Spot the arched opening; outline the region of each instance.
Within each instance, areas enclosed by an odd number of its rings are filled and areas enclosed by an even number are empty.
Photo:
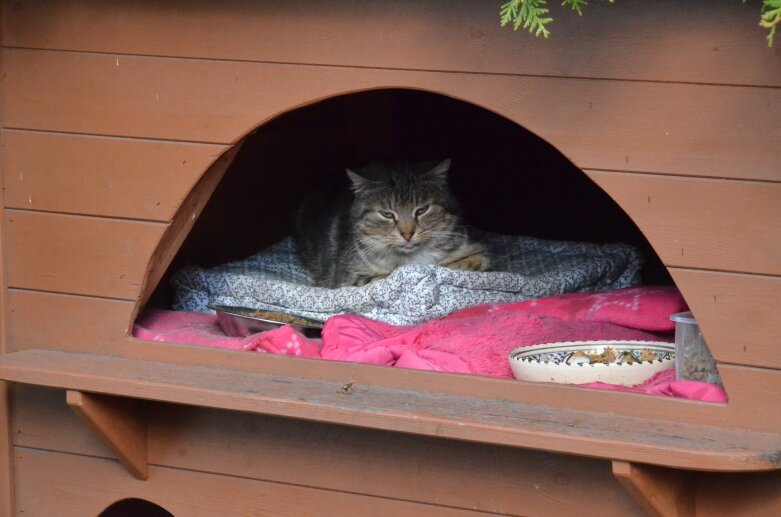
[[[453,157],[451,184],[470,222],[486,230],[550,239],[575,240],[598,243],[623,242],[637,247],[645,258],[642,274],[645,284],[673,284],[668,273],[642,232],[614,201],[554,147],[517,124],[477,106],[437,94],[413,90],[392,89],[370,91],[335,97],[285,113],[250,134],[170,266],[166,278],[186,262],[208,267],[248,256],[289,234],[295,210],[303,190],[318,177],[379,159],[403,159],[418,160]],[[170,287],[165,279],[160,282],[150,304],[163,308],[170,303]]]
[[[173,514],[169,512],[162,507],[146,500],[137,498],[128,498],[113,503],[100,513],[98,517],[135,517],[139,516],[152,517],[173,517]]]
[[[450,186],[462,205],[467,221],[482,230],[507,235],[521,235],[556,241],[574,241],[599,244],[622,243],[634,247],[644,259],[641,274],[644,285],[673,285],[670,275],[644,235],[626,213],[594,182],[552,145],[514,122],[473,104],[430,92],[400,89],[381,89],[337,96],[283,114],[250,133],[147,303],[147,307],[169,309],[174,299],[170,279],[186,263],[206,268],[246,258],[288,236],[301,195],[310,185],[336,174],[344,174],[344,167],[356,167],[374,160],[404,159],[412,161],[451,158]]]

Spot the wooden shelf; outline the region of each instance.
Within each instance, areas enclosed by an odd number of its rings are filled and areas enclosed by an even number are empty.
[[[487,400],[436,393],[394,389],[351,383],[351,379],[335,382],[213,368],[185,366],[115,357],[41,350],[27,350],[0,355],[0,379],[15,382],[138,399],[273,415],[346,425],[570,454],[683,469],[715,471],[764,471],[781,469],[781,434],[757,432],[576,410],[562,410],[501,400]]]

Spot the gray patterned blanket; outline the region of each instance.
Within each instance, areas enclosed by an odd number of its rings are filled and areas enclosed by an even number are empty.
[[[459,271],[433,265],[412,265],[399,268],[386,278],[361,287],[323,288],[311,286],[306,272],[298,260],[292,240],[288,238],[249,258],[209,269],[187,266],[178,271],[171,280],[175,289],[174,310],[207,311],[208,303],[283,312],[322,322],[335,314],[352,313],[396,325],[410,325],[441,317],[463,308],[478,304],[518,301],[572,292],[604,291],[634,286],[640,283],[641,256],[634,248],[621,244],[598,245],[586,243],[551,241],[519,236],[489,235],[486,241],[492,253],[494,272]]]

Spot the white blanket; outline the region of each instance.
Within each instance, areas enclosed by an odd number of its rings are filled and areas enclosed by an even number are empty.
[[[306,272],[300,264],[291,239],[287,239],[249,258],[209,269],[187,266],[175,274],[172,280],[175,291],[174,310],[206,311],[208,303],[282,312],[320,321],[340,313],[353,313],[392,324],[409,325],[441,317],[468,306],[479,304],[518,301],[571,292],[603,291],[639,285],[642,258],[634,248],[621,244],[598,245],[586,243],[551,241],[519,236],[489,235],[486,241],[492,253],[493,272],[458,271],[435,265],[414,265],[400,267],[386,278],[361,287],[323,288],[311,286]]]

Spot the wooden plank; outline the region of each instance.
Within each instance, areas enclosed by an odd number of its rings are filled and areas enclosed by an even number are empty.
[[[657,468],[620,461],[613,461],[612,465],[614,474],[624,487],[645,510],[650,515],[654,517],[695,517],[695,494],[686,474],[680,471]]]
[[[217,186],[232,163],[243,144],[239,143],[232,147],[213,163],[189,192],[184,200],[180,205],[173,220],[166,230],[148,262],[142,285],[140,300],[136,306],[136,310],[147,301],[157,287],[164,274],[179,251]]]
[[[652,421],[669,419],[672,414],[681,422],[699,423],[730,428],[774,431],[781,428],[781,410],[773,397],[756,397],[757,392],[767,386],[781,391],[781,371],[721,364],[719,368],[726,385],[731,402],[727,406],[692,402],[680,399],[591,390],[562,385],[527,383],[499,379],[384,367],[357,363],[308,360],[270,354],[237,353],[213,348],[146,341],[127,337],[133,306],[132,302],[18,290],[9,291],[9,350],[45,349],[117,356],[140,360],[164,361],[174,368],[178,365],[216,367],[235,371],[256,372],[344,383],[350,381],[393,389],[416,390],[429,393],[445,393],[477,400],[503,399],[531,405],[543,403],[550,408],[578,409],[638,417]],[[39,313],[47,315],[47,325],[40,325]]]
[[[499,27],[499,6],[468,0],[446,2],[428,1],[398,4],[377,0],[355,3],[348,0],[333,0],[316,4],[302,1],[269,2],[239,1],[217,7],[213,2],[186,2],[164,7],[139,0],[108,4],[94,0],[55,3],[39,0],[14,5],[4,26],[5,45],[32,48],[44,48],[153,55],[436,70],[549,75],[665,81],[781,85],[778,46],[767,49],[763,31],[757,28],[759,8],[730,2],[686,1],[625,1],[615,5],[590,5],[582,17],[551,4],[554,22],[549,40]]]
[[[781,369],[781,320],[778,316],[778,309],[781,305],[781,278],[764,276],[670,268],[670,272],[676,284],[683,293],[687,303],[692,309],[712,354],[721,362]]]
[[[9,289],[7,298],[8,308],[8,351],[29,348],[55,348],[65,350],[81,351],[87,345],[96,353],[108,351],[114,348],[127,348],[134,304],[129,301],[107,299],[48,293],[42,293]],[[46,325],[41,324],[41,314],[46,314]]]
[[[92,394],[71,390],[66,390],[66,402],[79,417],[107,446],[114,454],[122,465],[137,479],[148,480],[148,463],[146,423],[140,413],[138,401],[116,397],[108,397],[97,394]]]
[[[719,475],[704,473],[699,476],[696,504],[697,511],[699,516],[717,517],[767,517],[781,514],[781,472],[770,473],[733,475],[733,474]]]
[[[3,355],[0,359],[0,379],[24,383],[196,406],[266,414],[393,431],[626,461],[697,470],[732,471],[753,471],[781,469],[781,435],[660,420],[649,426],[645,419],[576,410],[555,410],[502,400],[477,400],[449,395],[354,385],[349,395],[340,389],[343,383],[198,367],[172,367],[164,363],[60,352],[30,350]]]
[[[30,212],[6,209],[5,216],[7,253],[6,263],[9,286],[51,291],[131,299],[137,299],[141,292],[141,286],[149,259],[162,236],[167,225],[160,223]]]
[[[586,171],[588,175],[622,207],[642,231],[666,265],[674,267],[713,269],[781,276],[781,185],[752,182],[693,178],[677,178],[654,175]]]
[[[376,498],[341,492],[337,492],[159,467],[151,467],[149,481],[140,481],[127,476],[115,462],[101,459],[20,448],[15,449],[18,467],[16,473],[19,514],[34,516],[59,515],[97,515],[112,503],[125,498],[134,497],[145,499],[163,507],[174,515],[198,516],[210,517],[216,515],[310,516],[323,515],[370,515],[393,516],[398,515],[467,517],[486,514],[477,512],[427,505],[392,499]]]
[[[68,408],[64,400],[62,390],[43,388],[21,384],[14,384],[11,389],[12,429],[13,445],[112,459],[116,458],[101,440]]]
[[[12,449],[10,392],[10,383],[0,382],[0,516],[7,517],[14,515],[15,501],[13,474],[14,467]],[[6,352],[7,336],[7,287],[5,254],[7,249],[6,242],[6,233],[4,221],[0,217],[0,356]],[[2,176],[3,168],[0,162],[0,207],[5,207],[5,187]],[[4,39],[3,25],[5,20],[4,9],[0,9],[0,39]],[[0,53],[0,70],[4,70],[4,56]],[[0,153],[5,142],[1,133],[0,135]],[[4,82],[0,81],[0,98],[2,95]],[[2,105],[0,107],[0,124],[3,119]]]
[[[634,510],[632,502],[609,477],[607,465],[596,460],[527,450],[498,447],[285,419],[165,405],[153,414],[155,440],[150,444],[155,461],[175,464],[182,468],[218,472],[227,468],[236,475],[385,497],[402,497],[415,501],[503,514],[534,515],[567,515],[576,512],[583,515],[631,515]],[[588,501],[597,501],[596,493],[603,503],[590,505]]]
[[[155,465],[390,498],[402,496],[406,500],[503,514],[534,515],[568,515],[576,512],[585,516],[627,516],[636,512],[634,503],[613,478],[607,463],[592,459],[431,438],[257,415],[164,404],[148,404],[147,409],[150,464]],[[15,385],[13,440],[16,446],[112,458],[110,454],[62,403],[62,391],[25,385]]]
[[[515,121],[551,143],[580,168],[639,171],[719,177],[737,177],[781,181],[781,152],[774,136],[781,113],[781,89],[536,77],[493,76],[466,74],[154,58],[5,49],[7,74],[3,101],[6,127],[16,128],[221,143],[235,143],[250,130],[284,112],[336,95],[379,88],[410,88],[434,92],[481,106]]]
[[[5,347],[7,331],[5,320],[5,315],[8,314],[6,303],[6,293],[8,286],[6,277],[4,262],[0,264],[0,354],[5,353]],[[0,258],[5,256],[5,222],[0,217]],[[2,162],[0,162],[0,206],[5,207],[5,184],[3,180],[3,169]],[[4,29],[5,15],[3,6],[0,6],[0,44],[5,36]],[[5,73],[5,53],[0,48],[0,72]],[[0,131],[0,160],[2,160],[3,148],[5,141],[2,131]],[[0,81],[0,99],[4,97],[5,87],[5,81]],[[0,127],[2,127],[2,121],[5,119],[3,109],[2,102],[0,102]]]
[[[774,370],[722,364],[718,368],[729,397],[729,406],[734,407],[734,412],[731,416],[740,421],[746,422],[752,418],[752,413],[758,413],[772,423],[766,429],[781,429],[781,420],[778,413],[774,408],[778,407],[777,400],[775,406],[767,405],[756,402],[757,394],[766,393],[781,393],[781,374],[780,370]],[[776,453],[777,458],[781,459],[781,454]]]
[[[0,382],[0,516],[5,517],[12,517],[14,514],[15,503],[14,484],[14,467],[12,449],[11,415],[10,396],[10,383],[4,382]]]
[[[170,221],[184,198],[203,173],[226,148],[222,146],[174,143],[5,130],[2,135],[3,151],[0,155],[0,170],[2,170],[6,207],[66,213]]]

